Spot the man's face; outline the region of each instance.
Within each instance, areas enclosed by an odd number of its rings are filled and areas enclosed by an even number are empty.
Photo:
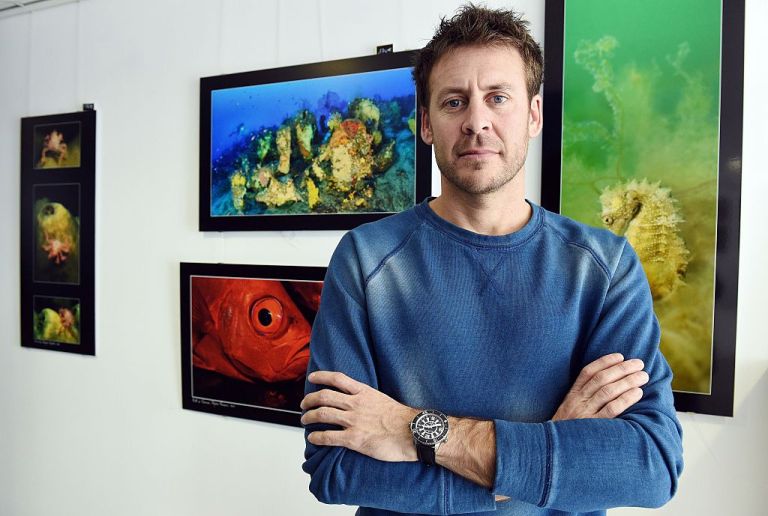
[[[495,192],[509,183],[524,166],[529,139],[538,135],[541,130],[541,97],[537,95],[529,101],[526,86],[524,64],[517,49],[505,46],[467,46],[457,48],[440,58],[432,69],[429,79],[430,98],[428,110],[422,110],[421,136],[425,143],[434,145],[436,159],[443,177],[458,189],[471,194],[485,194]]]

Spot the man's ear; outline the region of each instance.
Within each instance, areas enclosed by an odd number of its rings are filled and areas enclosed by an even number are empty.
[[[542,98],[540,94],[536,94],[531,100],[529,108],[529,122],[528,124],[529,138],[534,138],[540,134],[542,130],[543,123],[542,114],[543,116],[542,107]]]
[[[430,122],[428,111],[425,107],[421,107],[420,110],[421,123],[420,132],[421,137],[425,144],[432,145],[433,141],[433,135]]]

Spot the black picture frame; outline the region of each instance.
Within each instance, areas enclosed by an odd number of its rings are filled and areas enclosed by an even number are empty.
[[[95,224],[96,110],[21,118],[20,267],[21,346],[25,347],[51,350],[86,355],[95,355]]]
[[[309,334],[317,310],[326,267],[312,267],[194,263],[181,262],[180,271],[182,406],[186,409],[214,414],[300,427],[301,410],[299,404],[303,396],[307,362],[309,358]],[[228,319],[226,324],[221,323],[220,314]]]
[[[716,244],[716,263],[714,285],[714,322],[712,336],[711,388],[709,393],[674,391],[676,410],[723,416],[733,416],[733,406],[739,259],[743,101],[744,43],[744,0],[723,0],[721,26],[719,138]],[[545,18],[546,59],[544,89],[545,119],[543,139],[542,184],[541,200],[544,207],[559,214],[561,206],[564,78],[564,33],[567,29],[565,18],[566,0],[547,0]]]
[[[299,184],[306,184],[306,179],[311,178],[313,189],[316,181],[320,190],[330,191],[330,187],[310,173],[311,167],[310,162],[302,162],[302,170],[284,172],[285,176],[278,174],[275,170],[277,147],[277,131],[272,131],[272,143],[264,159],[272,157],[272,175],[261,175],[255,171],[256,164],[249,162],[244,168],[254,165],[254,169],[243,171],[243,177],[254,177],[243,182],[245,186],[237,187],[231,184],[231,191],[226,190],[226,181],[232,181],[234,163],[240,163],[234,157],[238,153],[266,131],[264,127],[252,129],[244,121],[229,132],[229,127],[216,133],[235,138],[236,143],[228,148],[224,144],[216,147],[227,149],[219,156],[220,166],[212,162],[212,154],[214,125],[212,119],[216,114],[212,112],[212,96],[228,90],[234,91],[239,88],[274,86],[318,79],[354,79],[370,72],[380,72],[401,70],[410,74],[415,51],[405,51],[361,57],[216,76],[202,78],[200,82],[200,116],[199,231],[303,230],[337,230],[350,229],[366,222],[374,221],[416,204],[428,196],[431,190],[431,148],[421,141],[419,134],[420,126],[419,107],[414,84],[412,91],[414,102],[414,120],[407,123],[413,133],[414,147],[410,152],[414,153],[413,171],[397,168],[398,177],[407,177],[413,173],[413,179],[406,189],[400,191],[400,199],[404,200],[403,191],[408,191],[408,203],[399,201],[396,209],[377,211],[355,211],[329,210],[328,205],[319,204],[326,212],[313,212],[307,211],[289,214],[273,213],[249,213],[248,209],[241,213],[213,213],[212,197],[217,199],[216,206],[220,205],[218,199],[225,199],[228,195],[233,197],[227,209],[231,211],[236,208],[234,191],[238,191],[242,208],[246,203],[264,209],[263,205],[257,203],[255,189],[262,188],[262,192],[268,190],[265,185],[286,187],[285,182],[278,181],[278,176],[284,180],[288,177],[299,180]],[[357,191],[364,182],[353,180],[351,190],[358,201],[363,202],[366,195],[370,197],[372,189],[362,193]],[[290,160],[295,160],[298,155],[296,129],[291,128],[292,151]],[[324,126],[320,117],[315,117],[315,138],[318,139],[318,127],[329,127],[327,119]],[[312,142],[309,152],[319,152],[320,142]],[[396,162],[384,170],[394,173],[397,166]],[[384,136],[384,140],[375,151],[381,152],[388,137]],[[238,140],[237,131],[243,131],[245,140]],[[341,102],[351,103],[353,98],[342,97]],[[256,186],[256,177],[267,183]],[[315,164],[320,157],[314,156],[311,162]],[[354,202],[350,201],[351,209],[356,210]],[[259,155],[246,152],[245,156]],[[212,195],[214,187],[219,194]],[[410,160],[403,159],[410,167]],[[329,128],[326,137],[333,131]],[[376,132],[368,127],[372,135]],[[395,153],[400,146],[399,139]],[[402,113],[405,118],[409,113]],[[386,119],[382,113],[381,120]],[[351,187],[344,185],[341,189]],[[253,97],[259,97],[254,92]],[[278,103],[283,100],[278,97]],[[366,178],[366,184],[371,182]]]

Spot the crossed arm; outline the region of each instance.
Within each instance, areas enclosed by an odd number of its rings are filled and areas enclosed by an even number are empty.
[[[408,424],[420,410],[404,405],[375,389],[338,372],[316,371],[309,375],[309,383],[331,387],[307,394],[300,406],[305,412],[301,422],[306,425],[321,423],[335,425],[340,429],[310,432],[307,438],[312,444],[320,446],[340,446],[386,462],[417,462],[416,451]],[[649,381],[640,359],[625,360],[621,354],[615,353],[604,356],[588,365],[583,369],[554,415],[552,421],[585,418],[614,418],[643,397],[640,387]],[[483,487],[492,488],[495,475],[495,429],[493,421],[454,417],[449,416],[450,435],[448,441],[439,447],[436,458],[438,464]],[[502,497],[503,493],[497,493],[497,501]]]
[[[617,265],[598,321],[587,338],[581,356],[586,364],[612,348],[643,360],[642,364],[614,356],[612,365],[587,365],[551,419],[540,424],[498,419],[492,421],[452,418],[449,441],[438,450],[437,462],[445,467],[429,468],[417,462],[408,424],[418,409],[404,405],[380,392],[361,272],[353,252],[336,255],[327,272],[320,309],[313,330],[307,394],[304,403],[307,444],[303,469],[311,475],[310,490],[324,503],[341,503],[423,514],[454,514],[494,510],[494,495],[503,495],[532,505],[573,512],[585,512],[620,506],[660,506],[675,492],[682,465],[680,426],[675,416],[670,387],[671,371],[658,350],[659,328],[652,311],[651,300],[639,261],[628,246]],[[616,376],[606,371],[622,362],[635,369]],[[651,378],[641,391],[637,390],[646,379],[639,370],[643,369]],[[392,497],[391,492],[408,492],[410,496]]]

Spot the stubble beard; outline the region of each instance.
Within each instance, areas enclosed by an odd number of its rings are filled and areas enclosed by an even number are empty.
[[[444,160],[441,154],[435,153],[435,157],[442,176],[455,187],[461,191],[473,195],[482,195],[494,193],[504,187],[515,178],[523,167],[528,149],[528,140],[524,139],[521,144],[515,147],[515,152],[510,161],[504,163],[501,169],[488,181],[482,181],[482,174],[460,174],[455,160]],[[478,172],[493,165],[484,160],[478,160],[471,165],[473,170]],[[473,144],[479,147],[491,147],[479,134]],[[472,142],[466,142],[468,148]]]

